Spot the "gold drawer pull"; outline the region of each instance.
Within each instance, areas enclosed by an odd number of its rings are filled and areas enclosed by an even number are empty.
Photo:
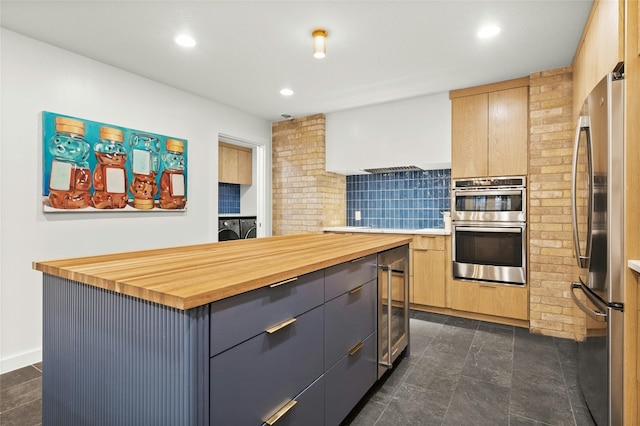
[[[274,288],[288,283],[296,281],[298,278],[299,277],[295,277],[276,283],[270,285],[270,288]]]
[[[480,287],[483,288],[495,289],[496,287],[492,285],[482,284],[480,284]]]
[[[350,350],[349,349],[348,355],[351,356],[355,355],[358,351],[364,347],[364,342],[360,342]]]
[[[350,261],[352,263],[354,263],[365,259],[366,257],[367,256],[364,256],[357,258]]]
[[[297,400],[291,400],[271,417],[267,420],[266,421],[265,423],[271,426],[273,425],[292,408],[297,404]]]
[[[272,334],[286,327],[291,324],[295,323],[297,320],[295,317],[290,319],[276,325],[265,330],[268,334]]]
[[[364,284],[363,284],[349,291],[349,294],[354,294],[360,291],[364,288]]]

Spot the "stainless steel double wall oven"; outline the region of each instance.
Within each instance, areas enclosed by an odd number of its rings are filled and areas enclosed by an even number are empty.
[[[455,279],[466,279],[525,286],[526,280],[526,177],[519,176],[453,180],[452,185],[452,247],[453,275]]]

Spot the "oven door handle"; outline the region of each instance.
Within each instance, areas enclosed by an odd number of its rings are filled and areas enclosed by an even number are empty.
[[[508,189],[480,190],[458,189],[453,189],[455,196],[508,196],[513,195],[518,196],[523,194],[525,190],[523,189]]]
[[[520,232],[524,232],[525,225],[502,227],[498,226],[494,227],[476,226],[458,226],[454,225],[454,230],[457,231],[480,232],[503,233],[510,233],[515,231]]]

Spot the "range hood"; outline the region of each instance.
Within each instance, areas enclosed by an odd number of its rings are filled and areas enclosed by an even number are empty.
[[[401,172],[420,171],[425,170],[417,166],[395,166],[393,167],[372,168],[366,169],[361,169],[364,171],[372,174],[383,173]]]

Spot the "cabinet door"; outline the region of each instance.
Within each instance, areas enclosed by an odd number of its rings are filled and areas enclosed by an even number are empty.
[[[486,93],[452,99],[452,178],[487,176],[487,142],[488,120],[488,97]]]
[[[219,169],[218,178],[219,182],[232,183],[237,183],[236,172],[236,166],[238,161],[238,157],[237,155],[238,151],[227,146],[219,144]]]
[[[488,138],[488,176],[527,175],[528,169],[528,87],[519,87],[489,93],[488,104],[489,113]]]
[[[297,321],[284,328],[271,332],[265,332],[210,359],[210,425],[260,425],[323,374],[323,310],[321,306],[297,317]]]
[[[237,176],[239,184],[252,185],[252,151],[248,149],[239,149],[237,152]]]
[[[413,272],[414,276],[413,297],[412,301],[417,304],[430,306],[445,307],[446,302],[445,281],[445,251],[413,249]]]
[[[528,320],[528,291],[527,287],[500,285],[469,281],[452,280],[451,291],[451,301],[453,309],[502,317]]]

